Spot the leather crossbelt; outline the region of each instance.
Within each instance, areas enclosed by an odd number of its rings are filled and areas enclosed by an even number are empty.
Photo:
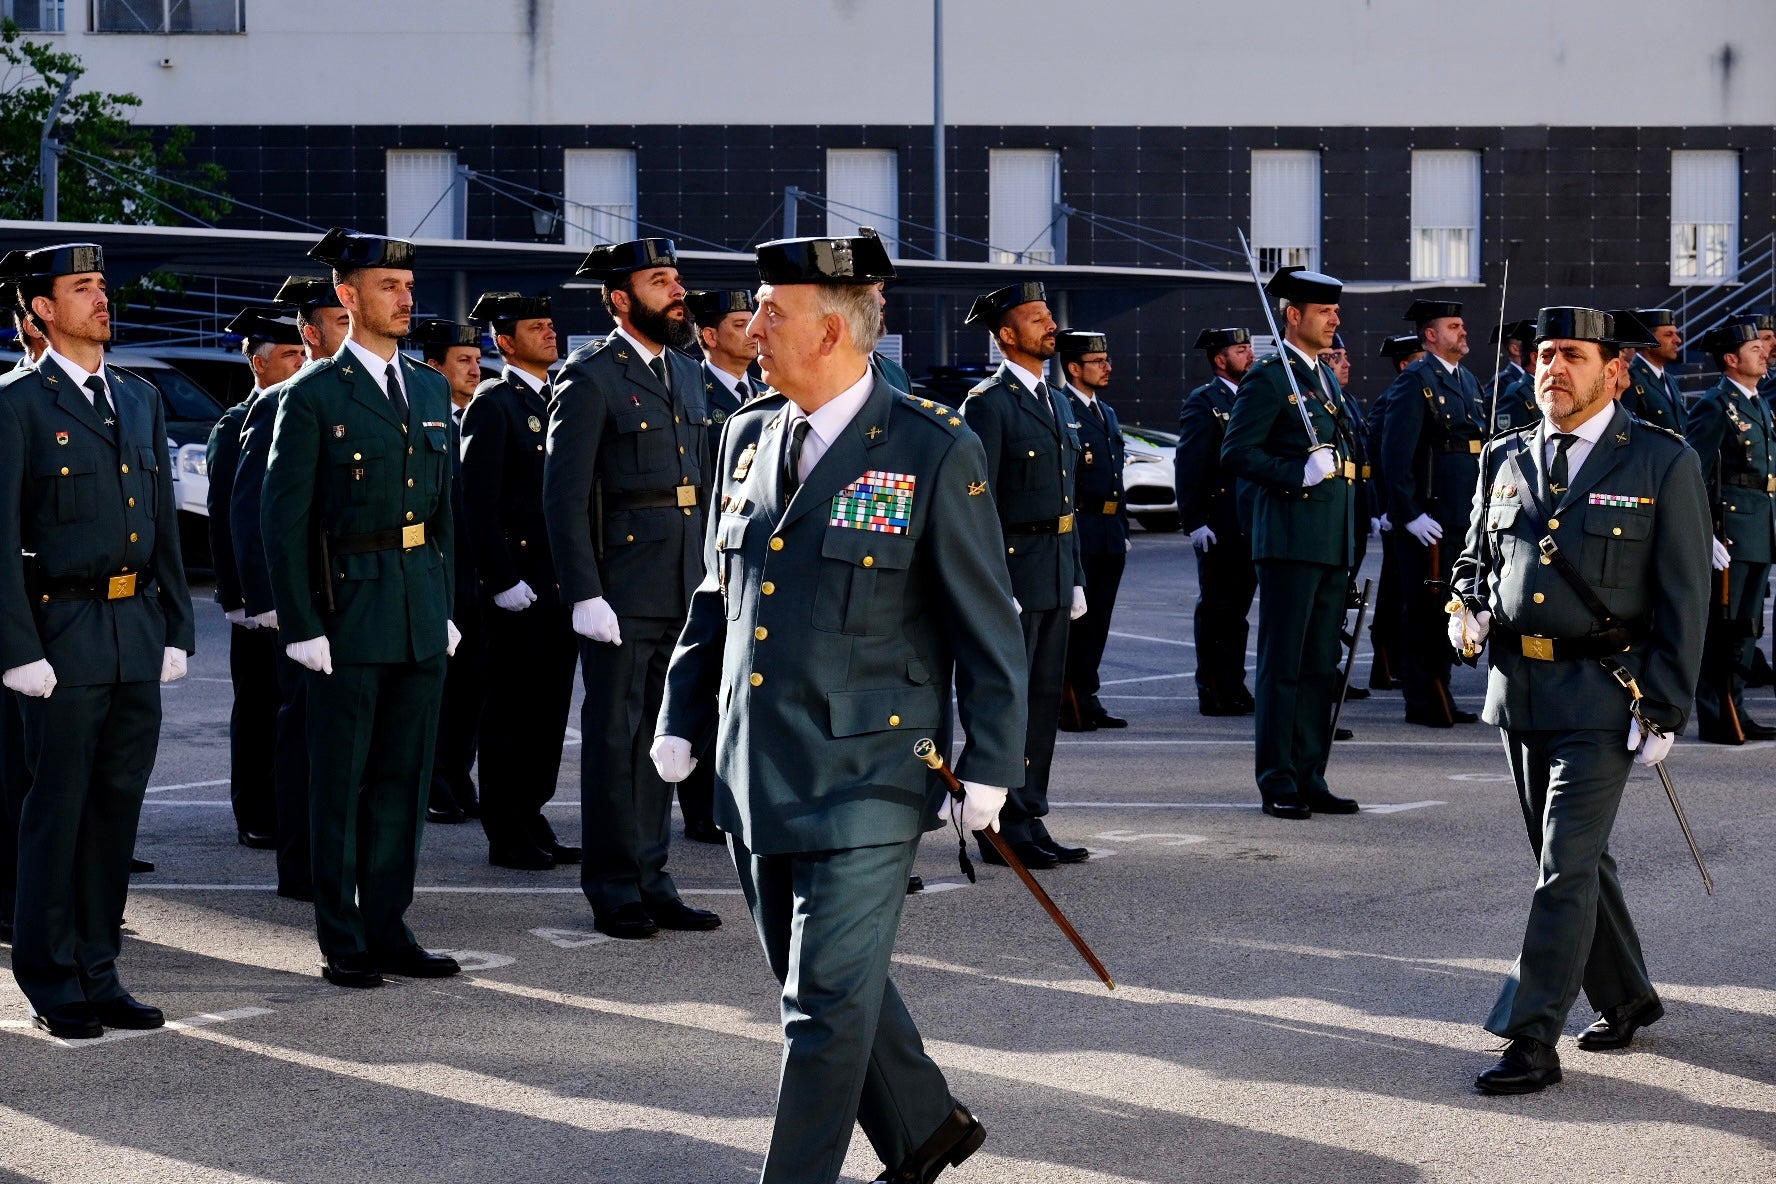
[[[1644,623],[1625,624],[1619,621],[1556,543],[1552,535],[1546,535],[1538,542],[1538,550],[1572,588],[1588,611],[1602,623],[1601,628],[1579,638],[1550,638],[1521,633],[1501,623],[1501,631],[1518,638],[1523,656],[1540,661],[1598,658],[1625,650],[1634,641],[1646,635],[1647,629]]]

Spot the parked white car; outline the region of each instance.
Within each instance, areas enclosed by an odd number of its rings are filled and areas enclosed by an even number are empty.
[[[1175,488],[1174,459],[1178,438],[1177,434],[1159,430],[1123,425],[1122,432],[1125,447],[1124,490],[1129,514],[1146,530],[1162,532],[1178,530],[1180,523]]]

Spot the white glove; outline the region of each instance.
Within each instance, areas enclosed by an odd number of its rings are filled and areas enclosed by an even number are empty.
[[[499,609],[515,612],[523,611],[539,599],[527,583],[521,579],[517,584],[494,596],[493,601]]]
[[[187,653],[178,647],[164,647],[163,656],[163,663],[160,680],[164,684],[183,678],[187,672]]]
[[[1209,526],[1204,525],[1191,532],[1189,536],[1193,549],[1199,552],[1206,552],[1210,547],[1218,542],[1217,537]]]
[[[331,675],[333,671],[329,638],[324,634],[315,638],[286,645],[286,653],[289,658],[308,669],[319,673]]]
[[[699,762],[692,756],[692,746],[688,740],[673,736],[657,736],[648,753],[662,781],[668,784],[677,784],[688,778]]]
[[[279,628],[277,612],[273,609],[261,614],[256,615],[251,618],[257,628],[268,628],[274,630]]]
[[[1712,554],[1711,561],[1714,570],[1719,571],[1727,570],[1731,561],[1731,554],[1726,545],[1718,538],[1712,538]]]
[[[51,665],[46,659],[40,659],[31,663],[5,671],[3,678],[4,686],[16,693],[27,697],[48,698],[57,684],[57,678]]]
[[[225,611],[225,619],[231,624],[251,629],[256,627],[256,624],[247,618],[244,607]]]
[[[572,622],[575,632],[597,642],[615,645],[622,645],[618,620],[605,598],[599,597],[593,599],[576,602],[573,607]]]
[[[1332,476],[1336,466],[1332,450],[1328,448],[1318,448],[1308,454],[1302,481],[1302,488],[1311,487]]]
[[[1014,607],[1014,612],[1021,616],[1023,611],[1020,603],[1014,595],[1012,603]]]
[[[1125,541],[1125,553],[1129,553],[1132,552],[1133,546],[1132,538],[1127,538]]]
[[[447,657],[453,657],[462,639],[462,635],[452,620],[447,619],[446,624],[447,645],[446,649]]]
[[[938,814],[939,821],[949,821],[953,811],[959,812],[961,826],[965,831],[999,830],[999,814],[1008,796],[1008,789],[963,781],[964,798],[960,804],[947,794]]]
[[[1370,527],[1370,534],[1377,537],[1385,529],[1383,525],[1384,519],[1379,517],[1369,519]]]
[[[1385,513],[1378,518],[1379,530],[1383,532],[1389,531],[1394,527],[1388,515]]]
[[[1422,513],[1406,525],[1407,532],[1420,543],[1427,546],[1434,542],[1440,541],[1444,533],[1442,525],[1426,513]]]
[[[1490,626],[1491,615],[1489,611],[1483,610],[1477,615],[1465,606],[1459,614],[1450,614],[1447,627],[1447,634],[1451,648],[1459,654],[1464,652],[1464,630],[1466,645],[1476,652],[1484,645]]]
[[[1674,744],[1675,735],[1669,731],[1660,736],[1643,733],[1638,719],[1631,719],[1627,740],[1627,748],[1635,754],[1633,763],[1641,765],[1653,765],[1665,760]]]
[[[1077,620],[1087,613],[1087,606],[1085,590],[1082,586],[1075,586],[1073,590],[1072,603],[1070,613],[1070,620]]]

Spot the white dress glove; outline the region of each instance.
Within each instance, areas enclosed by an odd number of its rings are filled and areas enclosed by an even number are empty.
[[[256,627],[255,623],[248,619],[244,607],[225,611],[225,619],[231,624],[251,629]]]
[[[1125,553],[1129,553],[1132,552],[1133,546],[1132,538],[1127,538],[1125,541]]]
[[[46,659],[40,659],[31,663],[5,671],[3,678],[4,686],[16,693],[27,697],[48,698],[57,684],[57,678],[51,665]]]
[[[1434,542],[1440,541],[1444,532],[1440,523],[1427,514],[1422,513],[1406,525],[1407,532],[1422,545],[1428,546]]]
[[[940,821],[950,821],[953,812],[959,813],[961,826],[965,831],[999,830],[999,814],[1008,796],[1008,789],[963,781],[964,801],[958,802],[947,794],[937,816]]]
[[[273,609],[261,614],[256,615],[251,618],[257,628],[268,628],[274,630],[279,628],[277,612]]]
[[[1199,552],[1206,552],[1210,547],[1218,542],[1217,537],[1210,527],[1205,524],[1190,533],[1189,537],[1193,549]]]
[[[164,648],[163,663],[160,680],[164,684],[184,677],[187,672],[187,654],[182,648],[168,646]]]
[[[447,645],[446,649],[447,657],[453,657],[461,641],[462,635],[452,620],[447,619],[446,624]]]
[[[319,673],[331,675],[333,671],[329,638],[324,634],[315,638],[286,645],[286,653],[289,658],[308,669]]]
[[[1336,466],[1332,450],[1328,448],[1319,448],[1309,453],[1304,469],[1302,484],[1303,488],[1309,488],[1332,476]]]
[[[1464,652],[1464,630],[1466,644],[1476,652],[1484,645],[1490,626],[1491,612],[1483,610],[1477,615],[1465,606],[1459,614],[1450,614],[1447,627],[1447,634],[1451,648],[1459,654]]]
[[[499,609],[515,612],[522,611],[535,603],[538,598],[527,582],[520,580],[517,584],[494,596],[493,601]]]
[[[573,608],[572,622],[575,632],[594,641],[615,645],[622,645],[617,616],[603,597],[576,602]]]
[[[1021,616],[1023,611],[1020,603],[1014,595],[1012,602],[1014,607],[1014,612]]]
[[[1731,553],[1725,544],[1718,538],[1712,538],[1712,554],[1711,561],[1714,570],[1719,571],[1727,570],[1731,561]]]
[[[1370,530],[1371,536],[1379,536],[1385,528],[1383,525],[1384,519],[1379,517],[1369,518]]]
[[[1675,734],[1668,732],[1662,735],[1644,734],[1637,719],[1631,719],[1627,740],[1627,748],[1635,754],[1633,763],[1648,766],[1657,764],[1666,758],[1674,744]]]
[[[688,778],[699,762],[692,756],[692,746],[688,740],[673,736],[657,736],[648,752],[661,780],[669,784],[677,784]]]
[[[1087,613],[1087,604],[1085,590],[1082,586],[1075,586],[1073,590],[1072,602],[1070,612],[1070,620],[1077,620]]]
[[[1378,518],[1379,529],[1382,533],[1389,531],[1394,527],[1388,515],[1385,513]]]

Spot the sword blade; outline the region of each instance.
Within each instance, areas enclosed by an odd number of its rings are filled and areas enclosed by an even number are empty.
[[[1653,765],[1670,803],[1701,876],[1707,894],[1712,895],[1713,887],[1712,881],[1677,795],[1672,781],[1662,761]]]
[[[1335,702],[1332,720],[1332,735],[1335,742],[1337,729],[1346,695],[1349,689],[1357,646],[1360,642],[1361,631],[1367,615],[1373,579],[1365,579],[1358,609],[1358,613],[1340,683],[1339,693]]]

